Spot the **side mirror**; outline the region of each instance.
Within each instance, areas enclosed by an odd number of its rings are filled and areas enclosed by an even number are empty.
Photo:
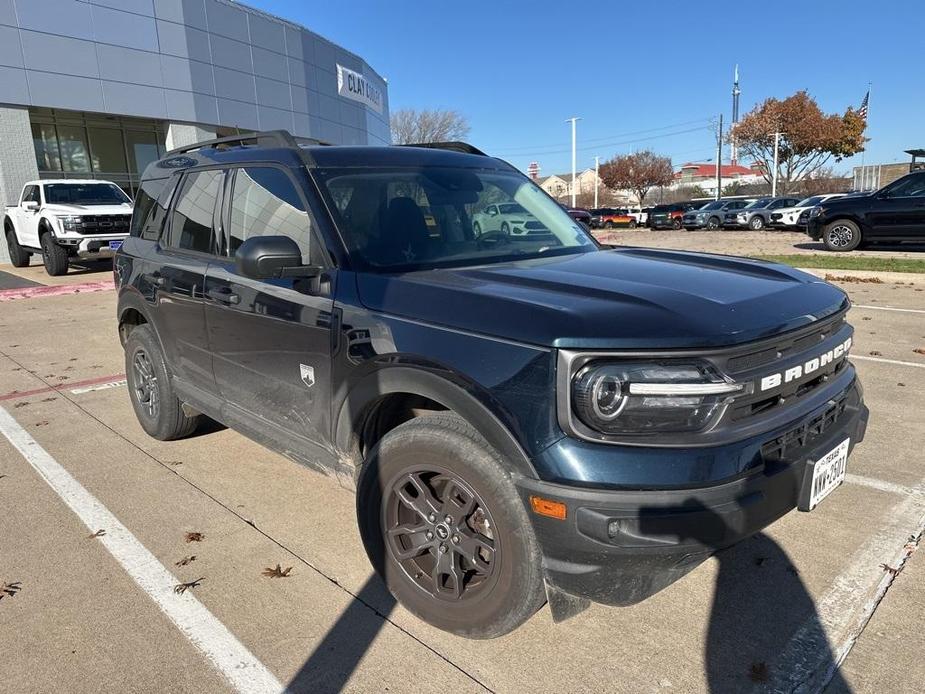
[[[30,201],[25,201],[22,205],[24,209],[34,211],[38,209],[40,205],[37,201],[28,200]]]
[[[253,279],[267,279],[293,277],[307,278],[319,276],[323,268],[303,264],[301,250],[292,238],[285,236],[255,236],[245,240],[235,252],[235,263],[238,274]]]

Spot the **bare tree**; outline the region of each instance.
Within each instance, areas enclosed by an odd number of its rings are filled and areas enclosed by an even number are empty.
[[[672,184],[674,174],[671,161],[668,157],[659,156],[648,150],[626,155],[619,155],[600,165],[599,174],[604,185],[613,190],[629,190],[634,193],[641,207],[647,194],[654,187]]]
[[[799,189],[806,196],[810,196],[829,193],[846,192],[851,189],[853,182],[851,178],[838,175],[831,167],[823,167],[817,171],[814,175],[806,177],[800,181]]]
[[[467,118],[456,110],[431,110],[401,109],[391,113],[390,124],[393,144],[402,144],[442,142],[461,140],[466,137],[470,130]]]

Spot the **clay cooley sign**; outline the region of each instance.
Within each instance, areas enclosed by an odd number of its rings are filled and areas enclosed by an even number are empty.
[[[338,95],[363,103],[380,114],[383,110],[383,99],[381,90],[375,86],[364,76],[337,63]]]

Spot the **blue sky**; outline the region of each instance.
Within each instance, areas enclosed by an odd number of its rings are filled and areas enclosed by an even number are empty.
[[[323,3],[292,0],[244,0],[249,4],[299,23],[359,54],[389,81],[390,108],[455,108],[467,115],[472,128],[468,139],[475,145],[524,169],[531,160],[539,161],[542,175],[570,171],[570,130],[565,118],[578,115],[578,167],[593,166],[593,160],[645,148],[670,156],[675,164],[712,157],[716,145],[709,121],[722,111],[727,122],[731,114],[731,83],[735,63],[740,63],[741,114],[769,96],[784,97],[806,88],[828,113],[858,105],[872,82],[866,163],[904,161],[908,147],[925,147],[925,60],[917,34],[925,24],[925,3],[902,0],[874,3],[853,0],[758,3],[752,1],[699,3],[677,1],[632,3],[535,0],[531,2],[356,0]],[[840,172],[860,163],[860,155],[835,165]]]

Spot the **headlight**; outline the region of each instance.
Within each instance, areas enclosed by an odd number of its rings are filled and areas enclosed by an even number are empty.
[[[709,364],[701,362],[592,362],[579,370],[572,379],[572,411],[585,426],[604,434],[617,435],[700,431],[707,428],[718,419],[734,396],[745,392],[747,386],[726,380]]]
[[[81,224],[81,218],[78,216],[62,216],[58,218],[64,231],[79,231]]]
[[[696,215],[697,222],[698,221],[702,221],[705,217],[706,215],[702,213],[700,213]]]
[[[823,209],[821,206],[817,206],[810,209],[809,214],[809,218],[814,218],[819,216],[823,213]]]

